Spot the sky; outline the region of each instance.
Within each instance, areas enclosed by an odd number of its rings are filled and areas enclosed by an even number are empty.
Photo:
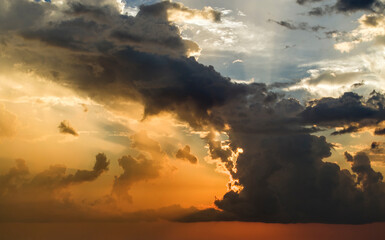
[[[38,239],[51,239],[69,228],[74,233],[86,228],[85,237],[123,239],[128,236],[144,239],[178,239],[189,231],[191,239],[254,239],[259,236],[268,239],[287,239],[330,238],[333,232],[343,239],[384,236],[385,206],[385,76],[383,70],[385,63],[385,2],[381,0],[274,0],[270,1],[232,0],[190,0],[168,1],[144,0],[57,0],[45,1],[23,0],[0,0],[0,230],[0,238],[17,239],[34,236]]]

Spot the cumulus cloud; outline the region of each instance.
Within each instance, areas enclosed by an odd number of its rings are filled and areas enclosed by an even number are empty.
[[[74,136],[78,136],[79,135],[76,130],[72,127],[68,121],[65,120],[61,122],[58,127],[60,132],[61,133],[66,134],[70,134]]]
[[[71,186],[96,180],[100,175],[108,170],[109,162],[104,154],[101,153],[96,156],[95,164],[92,170],[78,170],[73,174],[66,174],[66,167],[61,165],[55,165],[45,170],[34,175],[30,174],[29,170],[24,160],[16,160],[16,166],[12,168],[6,173],[0,176],[0,207],[2,214],[0,221],[8,220],[37,221],[59,218],[64,219],[70,215],[74,217],[79,217],[84,213],[82,208],[76,205],[72,200],[67,197],[60,196],[62,192]]]
[[[144,180],[148,180],[150,179],[157,178],[159,175],[160,166],[153,163],[153,161],[148,159],[144,156],[140,155],[136,158],[132,157],[128,155],[124,156],[118,160],[120,168],[121,166],[124,172],[120,175],[116,177],[113,186],[113,194],[120,199],[128,202],[132,202],[132,197],[128,194],[128,190],[129,190],[133,183]]]
[[[143,10],[150,12],[154,15],[161,16],[168,19],[170,21],[177,22],[175,21],[198,20],[208,20],[214,22],[221,22],[221,12],[217,11],[210,7],[206,7],[201,10],[193,9],[184,6],[183,4],[175,2],[170,2],[166,1],[166,2],[159,3],[142,7],[142,11]]]
[[[358,19],[359,26],[355,29],[350,32],[346,33],[335,33],[331,36],[337,40],[337,42],[334,46],[335,49],[344,52],[348,52],[355,48],[359,44],[365,42],[376,41],[377,45],[378,44],[384,45],[382,39],[385,35],[385,29],[384,31],[385,23],[385,18],[383,14],[376,14],[374,13],[370,14],[365,14]]]
[[[2,214],[0,216],[0,222],[20,221],[29,222],[36,222],[99,221],[131,222],[165,220],[172,221],[199,211],[195,207],[185,208],[178,205],[174,205],[156,209],[147,209],[129,212],[116,209],[107,203],[112,201],[112,198],[100,199],[90,202],[86,200],[77,201],[71,197],[67,191],[68,187],[91,181],[95,181],[100,175],[107,171],[110,163],[104,154],[102,153],[96,155],[96,160],[92,170],[76,170],[74,174],[66,174],[67,168],[60,165],[56,165],[36,174],[31,174],[25,161],[21,159],[16,160],[16,165],[0,176],[0,210]],[[120,181],[126,181],[131,183],[158,175],[157,169],[149,167],[152,163],[142,161],[141,156],[134,160],[127,156],[123,156],[119,161],[120,166],[124,167],[125,173],[118,177]],[[115,180],[115,184],[119,180]]]
[[[53,165],[48,169],[41,172],[29,179],[24,179],[29,173],[29,171],[24,160],[16,160],[16,167],[9,170],[9,172],[1,176],[2,187],[2,192],[6,194],[17,193],[24,192],[17,188],[21,187],[22,190],[39,192],[41,190],[48,190],[49,193],[55,191],[60,190],[71,185],[78,184],[89,181],[93,181],[97,178],[104,172],[108,170],[109,162],[104,154],[102,153],[96,155],[96,160],[92,170],[78,170],[73,174],[66,174],[67,167],[60,165]],[[20,180],[21,182],[16,185],[12,185]]]
[[[176,154],[176,158],[189,161],[190,163],[195,164],[199,161],[198,160],[197,157],[193,155],[190,151],[190,146],[187,145],[183,148],[178,150]]]
[[[344,153],[345,159],[349,162],[353,162],[353,156],[359,153],[362,155],[366,155],[370,160],[370,162],[381,164],[385,163],[384,152],[385,154],[385,147],[384,142],[378,141],[374,142],[370,143],[372,144],[368,144],[366,148],[360,148],[359,152],[353,153],[355,154],[346,152]]]
[[[131,137],[132,143],[131,147],[140,151],[139,155],[135,158],[129,155],[121,157],[118,161],[119,165],[123,170],[123,174],[116,176],[113,184],[112,195],[116,197],[118,200],[122,200],[128,202],[132,202],[132,197],[128,193],[129,189],[135,182],[144,181],[152,179],[159,177],[161,170],[165,162],[165,154],[161,148],[158,142],[148,137],[147,132],[142,132],[135,134]],[[149,157],[144,156],[145,152],[149,154]]]
[[[366,100],[361,96],[355,93],[350,92],[344,93],[340,98],[324,98],[317,100],[311,101],[305,110],[300,114],[305,122],[322,126],[332,127],[347,126],[347,127],[339,131],[333,133],[334,135],[359,131],[361,128],[369,126],[374,127],[385,120],[385,114],[384,107],[385,99],[383,94],[374,91],[368,99]]]
[[[329,85],[336,85],[338,86],[347,84],[352,83],[354,82],[365,74],[364,72],[340,72],[340,73],[332,71],[325,71],[321,73],[320,73],[309,78],[305,78],[302,82],[307,85],[313,86],[322,85],[320,84]]]
[[[367,191],[374,192],[378,194],[383,197],[385,193],[385,184],[382,182],[383,178],[382,174],[379,172],[377,172],[372,169],[370,160],[366,153],[360,152],[353,156],[347,152],[345,152],[345,156],[348,162],[352,162],[352,171],[357,174],[356,179],[357,184],[361,185],[362,189]],[[374,201],[374,199],[369,199],[370,201]],[[385,205],[380,208],[384,209]]]
[[[237,162],[237,173],[234,173],[234,178],[238,178],[243,189],[237,192],[232,190],[225,194],[222,199],[215,201],[216,206],[224,211],[211,210],[209,214],[205,211],[193,214],[192,218],[186,217],[181,221],[195,221],[199,218],[201,221],[232,220],[274,222],[316,222],[339,223],[360,223],[384,220],[384,202],[377,199],[383,199],[385,190],[380,174],[375,172],[370,166],[368,159],[359,154],[357,157],[348,157],[353,160],[352,170],[357,176],[352,174],[347,170],[341,170],[337,164],[322,161],[323,158],[330,156],[331,145],[326,142],[324,137],[317,137],[305,134],[292,136],[284,135],[270,137],[254,136],[247,134],[247,140],[243,134],[242,138],[253,143],[244,144],[244,154],[240,155]],[[293,147],[300,144],[301,148]]]
[[[330,156],[333,145],[327,142],[325,137],[311,135],[318,128],[307,128],[303,125],[340,126],[357,122],[368,127],[371,123],[374,127],[383,116],[381,99],[381,95],[375,94],[365,101],[355,93],[347,93],[339,98],[325,98],[310,102],[308,107],[304,107],[293,99],[267,98],[268,92],[260,88],[261,93],[248,95],[248,100],[237,106],[236,110],[229,107],[229,111],[223,110],[222,114],[226,117],[231,128],[228,132],[230,143],[227,147],[220,143],[214,144],[209,142],[210,153],[212,157],[220,160],[227,169],[233,181],[229,183],[229,190],[222,198],[215,201],[216,206],[223,211],[211,209],[196,213],[189,217],[181,219],[181,221],[200,221],[233,220],[273,222],[315,222],[338,223],[361,223],[385,220],[385,214],[383,201],[377,201],[384,198],[385,189],[382,181],[366,161],[367,171],[361,173],[356,164],[351,165],[353,174],[346,170],[341,169],[337,164],[323,161]],[[367,176],[371,176],[378,181],[368,187],[361,181]],[[238,147],[242,148],[242,152],[233,163],[230,157]]]

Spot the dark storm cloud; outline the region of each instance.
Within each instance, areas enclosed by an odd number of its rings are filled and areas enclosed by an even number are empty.
[[[350,125],[342,130],[334,132],[333,135],[337,135],[345,133],[357,132],[362,128],[368,126],[376,126],[380,123],[385,120],[385,108],[384,110],[385,99],[383,94],[373,91],[368,99],[366,100],[361,96],[355,93],[349,92],[344,93],[340,98],[323,98],[318,100],[310,101],[304,111],[300,114],[304,122],[311,124],[317,124],[318,126],[335,127]]]
[[[50,7],[45,6],[45,7],[41,4],[30,1],[18,0],[12,1],[12,5],[10,1],[0,0],[0,34],[6,31],[13,30],[27,29],[42,21],[44,15],[50,11]],[[21,13],[24,17],[19,17]]]
[[[382,180],[364,182],[365,176],[376,177],[364,157],[358,156],[356,161],[366,163],[364,170],[355,167],[356,174],[361,176],[360,181],[347,170],[341,170],[337,164],[324,161],[331,153],[333,146],[323,137],[310,135],[321,127],[374,126],[383,119],[383,95],[374,92],[367,101],[353,93],[346,93],[338,98],[326,98],[315,100],[304,106],[295,99],[285,99],[278,94],[271,92],[265,84],[235,84],[215,71],[213,67],[200,64],[193,58],[189,58],[190,53],[197,50],[197,44],[180,38],[178,29],[166,19],[169,2],[161,2],[156,5],[142,8],[136,17],[122,15],[111,5],[83,1],[81,7],[65,3],[62,8],[53,10],[42,4],[37,6],[43,10],[39,24],[32,21],[14,31],[3,28],[14,41],[5,50],[5,56],[13,56],[6,59],[0,59],[2,64],[23,63],[26,69],[72,89],[103,104],[113,107],[115,102],[128,101],[138,101],[145,106],[145,117],[164,112],[169,112],[196,130],[211,130],[206,139],[211,157],[222,164],[234,180],[230,185],[230,189],[239,187],[239,191],[231,190],[214,202],[220,210],[209,209],[193,216],[194,221],[207,220],[230,220],[280,222],[364,223],[385,220],[384,200]],[[158,176],[164,154],[159,145],[142,132],[132,137],[132,147],[139,152],[135,158],[127,154],[118,161],[124,172],[115,178],[113,194],[130,200],[127,192],[134,182],[152,179]],[[5,16],[13,16],[18,12],[27,12],[30,2],[18,0],[22,9],[7,8]],[[227,130],[228,140],[217,139],[215,133]],[[49,171],[62,177],[64,171],[56,168]],[[243,152],[235,163],[234,154],[241,147]],[[64,16],[61,18],[50,18],[56,14]],[[358,185],[371,186],[360,189]],[[46,11],[55,11],[52,16]],[[6,1],[12,5],[14,1]]]
[[[372,11],[381,10],[385,9],[383,3],[379,0],[338,0],[335,6],[336,9],[341,12],[352,12],[360,10],[367,10]]]
[[[366,158],[364,170],[359,169],[358,162],[363,162],[361,153],[355,161],[351,156],[353,174],[340,168],[337,164],[328,162],[323,159],[330,157],[333,145],[327,142],[325,137],[312,136],[311,130],[318,131],[318,129],[307,129],[303,127],[303,122],[331,127],[340,127],[358,122],[362,125],[376,125],[382,118],[382,95],[374,92],[366,101],[360,96],[349,92],[338,98],[326,98],[313,101],[305,108],[294,99],[282,99],[278,98],[274,101],[264,101],[267,95],[263,86],[258,87],[245,99],[241,100],[242,104],[234,103],[237,107],[227,106],[227,109],[222,109],[221,115],[225,117],[232,128],[229,130],[230,148],[222,148],[223,143],[213,140],[209,144],[211,158],[220,160],[234,179],[233,187],[242,186],[240,191],[230,190],[222,198],[215,201],[216,206],[223,211],[208,209],[180,219],[182,221],[205,221],[230,220],[274,222],[304,222],[349,223],[357,224],[385,220],[385,186],[378,174],[370,166],[370,161]],[[238,146],[244,150],[239,156],[235,166],[231,159],[231,154]],[[353,128],[345,128],[345,132],[352,132]],[[373,178],[368,182],[364,182],[365,177]]]
[[[316,100],[309,102],[309,105],[301,114],[304,120],[310,123],[335,122],[338,122],[339,126],[342,123],[349,123],[355,121],[361,120],[363,118],[371,118],[376,114],[376,110],[363,105],[362,97],[355,93],[345,93],[341,97],[337,98],[333,98],[329,97]]]
[[[359,127],[357,126],[350,126],[346,128],[342,128],[344,129],[338,131],[334,131],[334,132],[330,134],[332,135],[340,135],[348,133],[352,133],[357,132],[359,131]]]
[[[319,25],[315,26],[311,26],[307,23],[305,22],[301,22],[297,24],[289,22],[290,21],[278,21],[271,19],[267,20],[270,22],[273,22],[288,29],[293,30],[300,30],[317,32],[322,29],[325,29],[325,27]]]
[[[339,0],[333,5],[326,5],[322,7],[315,7],[307,14],[315,16],[321,16],[327,14],[334,13],[332,12],[349,13],[359,11],[382,12],[385,8],[384,3],[379,0]],[[320,2],[323,0],[297,0],[297,4],[303,5],[306,3]]]
[[[265,137],[248,134],[241,137],[251,143],[243,144],[245,152],[239,158],[237,164],[238,172],[232,175],[238,179],[243,188],[240,192],[230,191],[224,195],[223,199],[214,201],[216,205],[222,212],[211,210],[211,219],[206,212],[194,213],[191,218],[187,217],[181,219],[181,221],[194,221],[198,219],[206,221],[227,220],[257,221],[268,222],[314,222],[337,223],[361,223],[385,220],[385,205],[383,200],[385,196],[385,187],[380,174],[374,171],[370,166],[370,161],[361,154],[354,157],[347,156],[352,162],[352,171],[358,175],[353,175],[347,170],[341,170],[337,164],[322,161],[323,158],[330,156],[331,147],[323,137],[318,137],[305,134],[301,135]],[[357,184],[363,187],[358,189]]]
[[[112,6],[104,5],[100,7],[96,5],[71,2],[56,10],[56,14],[64,14],[66,18],[49,21],[49,17],[43,19],[42,23],[18,29],[17,33],[24,38],[19,40],[23,45],[13,45],[7,48],[12,59],[8,59],[6,63],[15,62],[23,62],[35,73],[52,79],[59,83],[77,90],[81,93],[114,108],[116,101],[139,101],[145,105],[145,117],[165,111],[172,111],[182,120],[187,121],[193,128],[217,121],[218,126],[223,125],[221,121],[210,114],[209,110],[213,107],[223,105],[232,98],[247,92],[247,86],[231,83],[230,79],[223,77],[210,66],[208,67],[198,63],[194,58],[188,58],[190,53],[197,52],[199,48],[196,43],[181,38],[177,27],[170,23],[167,19],[167,11],[171,8],[175,11],[188,11],[174,7],[175,4],[166,1],[149,6],[142,6],[136,17],[122,15]],[[49,11],[41,4],[33,3],[44,10]],[[196,15],[199,10],[193,10]],[[17,39],[17,35],[12,36]]]
[[[58,127],[60,132],[61,133],[66,134],[70,134],[74,136],[78,136],[79,135],[76,130],[72,127],[68,121],[65,120],[61,122]]]
[[[381,198],[385,196],[384,188],[385,186],[383,182],[382,183],[383,177],[380,172],[376,172],[372,169],[370,160],[366,153],[362,152],[357,153],[354,157],[350,153],[345,152],[345,156],[348,161],[352,163],[352,171],[357,174],[357,184],[361,184],[364,190],[370,189],[379,194]],[[385,208],[383,201],[382,203],[382,209]],[[370,199],[373,200],[375,199]]]
[[[189,161],[190,163],[195,164],[199,161],[198,160],[197,157],[193,155],[190,151],[190,146],[187,145],[183,148],[178,150],[176,154],[176,158]]]
[[[378,135],[385,135],[385,128],[379,128],[375,129],[375,134]]]

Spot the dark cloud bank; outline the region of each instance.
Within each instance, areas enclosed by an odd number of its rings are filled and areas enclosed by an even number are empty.
[[[7,53],[1,62],[22,63],[28,70],[71,88],[82,94],[111,107],[118,101],[139,101],[145,106],[145,117],[167,111],[197,130],[227,131],[231,148],[223,149],[220,142],[215,140],[214,135],[210,134],[205,138],[209,145],[212,158],[221,161],[235,180],[232,184],[242,186],[240,192],[230,191],[214,202],[219,210],[209,209],[193,213],[178,220],[185,221],[240,220],[245,221],[282,222],[365,223],[385,220],[385,188],[382,176],[371,168],[367,153],[346,154],[347,160],[352,163],[352,173],[324,160],[331,155],[332,146],[325,138],[312,135],[315,131],[335,127],[347,127],[345,132],[357,131],[363,127],[374,127],[384,120],[384,95],[375,92],[366,100],[355,93],[346,93],[338,98],[326,98],[315,100],[304,106],[294,99],[285,99],[270,91],[265,84],[236,84],[222,76],[211,67],[200,64],[193,58],[189,58],[189,53],[200,50],[195,43],[181,38],[177,27],[167,21],[167,9],[178,9],[174,3],[164,2],[142,7],[136,17],[121,15],[115,6],[105,1],[69,1],[60,7],[50,4],[19,0],[8,1],[0,0],[0,33],[6,44],[2,46]],[[131,179],[124,176],[126,172],[142,168],[146,161],[142,160],[141,165],[133,158],[127,156],[118,161],[125,171],[116,181],[131,185]],[[239,146],[244,150],[236,164],[231,160],[232,154]],[[150,177],[158,174],[154,171],[142,173]],[[341,10],[349,2],[339,0]],[[182,149],[183,157],[195,161],[186,155],[187,149]],[[230,126],[231,130],[226,130],[226,125]]]
[[[337,0],[334,5],[325,5],[321,7],[315,7],[307,14],[315,16],[321,16],[326,14],[337,13],[350,13],[358,11],[382,12],[383,12],[385,8],[384,3],[379,0]],[[297,0],[296,2],[301,5],[309,5],[313,3],[323,2],[323,0]]]

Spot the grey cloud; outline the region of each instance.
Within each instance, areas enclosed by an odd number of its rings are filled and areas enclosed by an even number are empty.
[[[133,140],[131,147],[140,151],[140,154],[135,158],[129,155],[121,157],[118,161],[119,165],[123,170],[123,174],[116,176],[113,184],[112,195],[116,197],[118,200],[122,200],[128,202],[132,202],[132,197],[127,193],[133,184],[137,182],[142,181],[153,179],[159,177],[162,166],[163,168],[165,154],[161,148],[159,143],[148,137],[145,132],[141,132],[133,135],[131,138]],[[146,157],[143,153],[148,153],[151,158]]]
[[[109,162],[106,157],[104,153],[100,153],[96,156],[96,160],[94,165],[93,170],[77,170],[74,174],[70,174],[66,175],[66,167],[59,165],[55,165],[44,171],[35,175],[28,184],[24,185],[28,187],[45,189],[54,191],[59,190],[68,186],[85,182],[93,181],[99,177],[103,172],[108,171]]]
[[[96,157],[96,161],[94,165],[93,170],[89,171],[90,170],[77,170],[75,174],[73,175],[68,175],[64,181],[64,182],[72,184],[77,183],[79,183],[87,181],[92,181],[99,177],[103,172],[108,171],[108,167],[110,163],[107,159],[106,155],[102,153],[99,153]]]
[[[315,7],[316,8],[312,8],[308,13],[309,16],[322,16],[328,13],[330,13],[330,12],[329,8]]]
[[[385,128],[379,128],[375,129],[375,134],[378,135],[385,135]]]
[[[45,7],[38,3],[32,1],[16,0],[12,1],[11,5],[11,1],[1,0],[0,3],[0,33],[3,33],[5,31],[14,30],[27,29],[39,23],[43,20],[45,14],[51,10],[49,8]],[[19,17],[21,13],[24,17]]]
[[[29,170],[24,160],[20,159],[16,159],[16,166],[12,168],[6,173],[2,175],[0,175],[0,194],[2,197],[10,191],[11,191],[16,188],[17,188],[17,183],[18,183],[24,180],[25,176],[29,175]]]
[[[48,196],[55,191],[59,191],[69,186],[95,180],[104,172],[108,170],[109,162],[104,154],[102,153],[97,155],[93,170],[78,170],[73,174],[66,175],[66,167],[61,165],[55,165],[29,178],[29,171],[24,160],[16,160],[16,167],[10,169],[8,173],[0,176],[0,187],[2,195],[7,197],[15,195],[21,197],[20,201],[26,198],[37,197],[41,194],[48,194]],[[18,195],[20,194],[27,194],[23,197]]]
[[[79,135],[76,130],[72,127],[68,121],[65,120],[61,122],[58,127],[60,132],[61,133],[66,134],[70,134],[74,136],[78,136]]]
[[[178,150],[176,154],[176,158],[189,161],[190,163],[195,164],[199,161],[198,160],[197,157],[193,155],[190,151],[190,146],[187,145],[183,148]]]
[[[296,0],[297,3],[301,5],[309,3],[311,3],[323,1],[324,0]]]
[[[312,85],[316,85],[324,83],[329,84],[346,84],[352,82],[356,79],[364,75],[366,73],[362,72],[353,72],[341,73],[337,73],[330,71],[325,71],[318,76],[310,79],[306,81],[307,84]]]
[[[165,19],[167,19],[167,11],[177,11],[186,14],[189,18],[193,17],[197,15],[209,20],[211,20],[214,22],[220,22],[221,20],[221,13],[211,8],[206,8],[200,11],[200,10],[191,9],[184,6],[181,3],[165,1],[163,2],[157,3],[150,5],[142,5],[140,8],[140,14],[149,14],[149,15]]]
[[[315,124],[322,126],[334,127],[354,124],[355,122],[355,125],[339,133],[346,133],[354,131],[358,131],[358,129],[367,126],[375,126],[385,119],[384,103],[385,103],[384,97],[381,93],[373,92],[366,102],[362,97],[355,93],[348,92],[337,98],[324,98],[309,102],[309,106],[301,113],[301,116],[305,122]]]
[[[357,126],[350,126],[346,128],[342,128],[344,129],[338,131],[334,131],[334,132],[330,134],[332,135],[340,135],[348,133],[351,133],[358,132],[360,128]]]
[[[124,156],[118,160],[120,166],[123,168],[124,172],[119,176],[115,177],[112,193],[120,199],[128,202],[132,202],[132,197],[128,194],[128,190],[129,190],[133,183],[140,181],[145,180],[156,178],[159,176],[159,171],[161,167],[153,162],[152,160],[148,160],[144,155],[140,155],[136,158],[132,157],[128,155]]]
[[[334,12],[341,13],[350,13],[358,11],[359,11],[382,12],[385,8],[385,7],[384,3],[380,0],[337,0],[337,2],[333,5],[326,5],[323,7],[317,7],[312,9],[309,13],[309,15],[321,16],[325,14],[330,13],[329,14]],[[320,2],[323,0],[297,0],[297,3],[303,5],[306,3]]]
[[[369,157],[371,162],[385,162],[384,156],[383,155],[385,152],[385,147],[384,142],[381,142],[377,141],[379,142],[373,142],[366,148],[360,151],[360,153],[366,154],[368,158]],[[347,152],[344,153],[345,157],[348,161],[353,162],[353,158],[352,155]]]
[[[315,26],[311,26],[307,24],[309,23],[303,22],[301,22],[297,24],[289,22],[290,21],[278,21],[271,19],[267,20],[270,22],[273,22],[288,29],[293,30],[300,30],[317,32],[322,29],[325,29],[325,27],[319,25]]]
[[[384,17],[381,15],[378,16],[374,15],[365,15],[362,21],[364,24],[368,26],[375,27],[378,25],[378,20],[380,20]]]
[[[358,88],[365,85],[365,83],[363,79],[361,82],[356,83],[352,84],[351,88],[354,88],[352,89],[357,88]]]
[[[363,190],[378,192],[382,198],[385,194],[385,186],[383,182],[382,183],[383,177],[380,172],[376,172],[372,169],[370,160],[366,153],[362,152],[357,153],[354,157],[345,151],[345,155],[348,161],[352,162],[352,171],[357,174],[357,184],[360,184],[363,188]],[[369,199],[373,201],[375,199]],[[381,205],[384,205],[383,201]],[[383,210],[385,206],[382,206]]]
[[[341,12],[352,12],[360,10],[367,10],[372,11],[381,10],[385,9],[383,3],[379,0],[338,0],[335,6],[336,9]]]
[[[75,220],[92,219],[96,219],[95,212],[91,210],[74,203],[69,196],[61,197],[60,193],[70,186],[76,185],[95,180],[103,173],[108,171],[109,162],[104,154],[101,153],[96,156],[95,164],[92,170],[78,170],[73,174],[66,174],[66,167],[59,165],[55,165],[45,170],[34,175],[31,174],[24,160],[16,160],[16,166],[12,168],[6,173],[0,176],[0,210],[2,213],[0,217],[0,221],[51,221],[58,220],[65,221],[71,219]]]

